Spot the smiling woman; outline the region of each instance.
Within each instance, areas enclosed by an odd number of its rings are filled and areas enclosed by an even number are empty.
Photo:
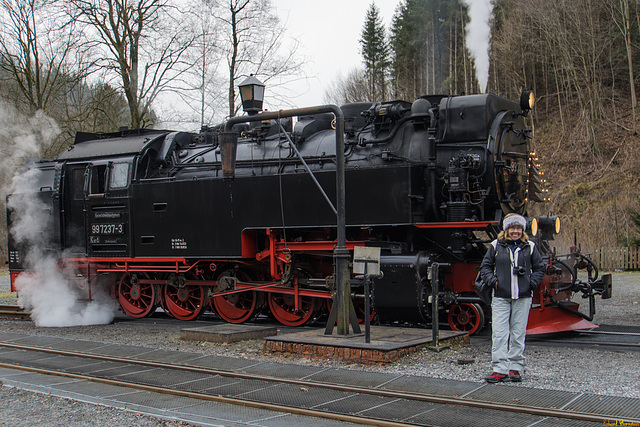
[[[544,264],[541,256],[524,231],[527,221],[523,216],[511,213],[505,216],[503,223],[503,230],[491,244],[481,264],[481,274],[484,281],[494,287],[494,297],[491,302],[492,314],[492,363],[493,373],[485,378],[488,383],[495,383],[510,380],[516,382],[521,381],[521,373],[525,366],[524,352],[526,331],[532,300],[532,291],[538,288],[544,276]]]

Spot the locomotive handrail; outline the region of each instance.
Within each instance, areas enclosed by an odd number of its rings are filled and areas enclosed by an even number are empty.
[[[300,152],[295,145],[283,127],[281,123],[277,123],[284,134],[291,147],[294,151],[302,163],[305,169],[309,174],[317,187],[322,194],[325,199],[330,206],[333,212],[337,215],[337,210],[327,194],[324,190],[321,185],[318,181],[310,168]]]

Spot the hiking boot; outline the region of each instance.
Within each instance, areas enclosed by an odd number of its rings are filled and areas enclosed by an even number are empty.
[[[513,382],[520,382],[521,380],[521,376],[519,371],[515,370],[510,370],[509,373],[510,380]]]
[[[507,381],[508,379],[507,375],[498,373],[494,372],[491,374],[484,378],[489,383],[495,383]]]

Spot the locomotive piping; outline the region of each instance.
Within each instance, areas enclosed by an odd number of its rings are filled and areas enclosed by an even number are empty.
[[[557,307],[570,313],[585,319],[589,321],[593,320],[595,308],[592,302],[594,297],[591,295],[589,300],[590,304],[590,313],[588,316],[585,314],[571,308],[566,305],[561,301],[557,301],[554,297],[550,297],[551,301],[557,304]]]

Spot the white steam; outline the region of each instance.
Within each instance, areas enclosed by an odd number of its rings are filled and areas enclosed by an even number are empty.
[[[110,323],[113,319],[117,308],[117,302],[109,297],[102,286],[94,280],[90,288],[85,278],[61,269],[60,261],[63,256],[53,238],[54,225],[51,220],[53,205],[51,198],[43,198],[37,191],[42,172],[33,166],[14,175],[9,185],[10,175],[23,166],[25,157],[39,157],[42,147],[48,147],[60,132],[57,123],[40,111],[30,118],[26,118],[18,113],[15,109],[0,102],[0,143],[2,172],[0,178],[3,200],[5,194],[11,194],[6,204],[11,211],[12,226],[9,232],[14,240],[27,253],[21,253],[23,265],[28,272],[20,275],[14,284],[19,294],[18,304],[31,311],[31,316],[36,325],[53,327]],[[91,289],[91,302],[85,302],[89,295]]]
[[[463,0],[469,8],[469,12],[470,20],[467,25],[466,40],[467,47],[475,60],[476,71],[481,91],[486,93],[489,73],[489,54],[490,32],[490,21],[493,7],[492,0]]]

